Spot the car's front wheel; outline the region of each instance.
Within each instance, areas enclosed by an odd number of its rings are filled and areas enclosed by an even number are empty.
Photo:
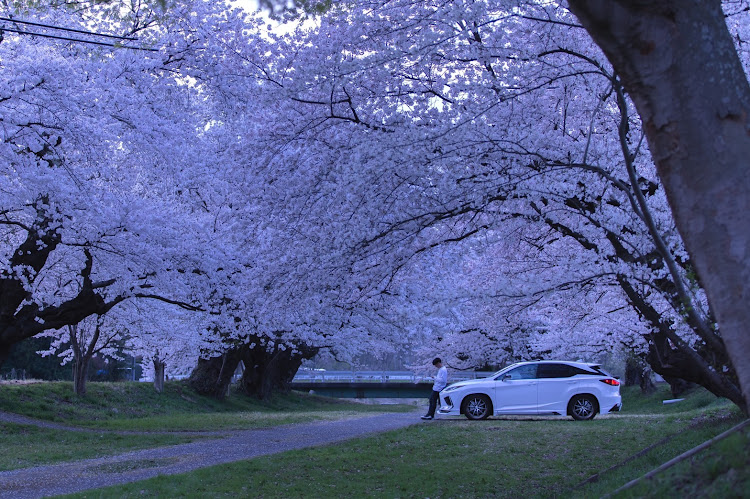
[[[597,411],[597,403],[595,399],[588,395],[576,395],[569,401],[569,414],[576,420],[580,421],[593,419]]]
[[[488,396],[481,394],[473,394],[463,400],[463,412],[468,419],[473,420],[478,420],[485,419],[491,414],[491,402]]]

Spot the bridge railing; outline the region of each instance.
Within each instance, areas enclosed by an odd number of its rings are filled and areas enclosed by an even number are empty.
[[[411,371],[345,371],[311,370],[299,370],[295,376],[292,382],[303,382],[307,383],[314,382],[338,383],[355,382],[360,383],[364,382],[383,383],[408,383],[433,382],[433,377],[415,373]],[[465,380],[483,378],[492,374],[491,372],[469,371],[449,371],[449,383]]]

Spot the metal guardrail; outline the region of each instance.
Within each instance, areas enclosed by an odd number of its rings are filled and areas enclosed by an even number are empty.
[[[343,383],[361,383],[365,382],[382,383],[410,383],[431,382],[433,377],[419,374],[409,371],[338,371],[316,370],[299,370],[292,381],[310,383],[310,382]],[[449,371],[449,383],[466,380],[484,378],[494,373],[491,372],[464,371]]]

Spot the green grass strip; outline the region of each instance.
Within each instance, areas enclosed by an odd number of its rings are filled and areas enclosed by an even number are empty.
[[[0,448],[4,451],[0,452],[0,471],[104,456],[121,453],[132,450],[191,442],[201,438],[194,436],[166,435],[121,435],[104,432],[81,432],[54,430],[33,426],[8,423],[0,423]]]

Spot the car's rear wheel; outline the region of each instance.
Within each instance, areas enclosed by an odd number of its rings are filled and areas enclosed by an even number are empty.
[[[593,419],[597,411],[597,401],[592,396],[586,395],[576,395],[569,401],[568,411],[571,416],[576,420],[580,421]]]
[[[481,394],[474,394],[465,398],[463,402],[463,412],[468,419],[473,420],[478,420],[485,419],[491,414],[491,402],[488,396]]]

